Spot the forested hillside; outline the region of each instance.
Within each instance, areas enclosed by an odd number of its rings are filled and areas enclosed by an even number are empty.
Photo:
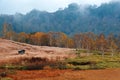
[[[96,34],[104,33],[106,35],[107,33],[107,35],[111,33],[116,34],[114,35],[119,35],[120,33],[120,3],[118,2],[112,2],[108,3],[102,4],[103,5],[99,6],[100,7],[88,5],[83,7],[75,3],[73,3],[69,5],[64,9],[60,9],[57,11],[53,13],[50,13],[45,11],[41,11],[35,10],[35,9],[24,15],[24,14],[17,13],[14,15],[5,15],[1,14],[0,17],[0,30],[2,30],[2,27],[4,23],[9,23],[13,27],[14,31],[19,32],[25,32],[29,33],[38,32],[48,32],[50,31],[63,32],[69,35],[72,35],[76,33],[85,32],[93,32]]]
[[[119,36],[115,36],[112,34],[110,34],[106,36],[103,34],[101,34],[97,35],[91,32],[81,33],[73,35],[75,36],[70,37],[65,34],[66,33],[58,32],[50,32],[46,33],[42,32],[30,33],[28,34],[24,32],[18,33],[17,33],[12,30],[12,26],[9,24],[4,24],[2,31],[1,38],[12,40],[19,42],[26,43],[34,45],[45,46],[49,46],[60,47],[73,48],[86,49],[90,51],[92,50],[107,51],[113,51],[111,52],[118,51],[119,53],[120,49],[120,34]]]

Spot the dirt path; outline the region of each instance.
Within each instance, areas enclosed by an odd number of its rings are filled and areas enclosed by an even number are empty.
[[[83,70],[79,71],[67,70],[45,70],[29,71],[17,71],[17,74],[13,75],[9,75],[9,77],[13,78],[15,80],[120,80],[120,68],[118,69],[113,69],[97,70]]]

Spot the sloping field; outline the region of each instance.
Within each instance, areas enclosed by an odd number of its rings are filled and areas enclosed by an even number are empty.
[[[14,59],[14,60],[19,58],[23,58],[26,57],[24,58],[31,57],[42,57],[50,59],[54,59],[58,58],[60,59],[64,59],[68,57],[70,57],[68,58],[72,57],[76,56],[72,53],[74,53],[73,49],[65,48],[54,47],[40,46],[36,46],[23,43],[21,43],[9,40],[1,39],[0,40],[0,63],[2,63],[6,61],[9,61],[10,63],[10,60]],[[26,50],[25,54],[22,55],[18,54],[18,51],[23,49]]]

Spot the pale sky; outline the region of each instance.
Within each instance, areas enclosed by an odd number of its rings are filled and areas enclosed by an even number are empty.
[[[110,1],[113,1],[111,0],[0,0],[0,14],[14,14],[18,12],[18,13],[22,13],[24,14],[32,10],[33,9],[37,9],[41,11],[44,11],[53,12],[59,9],[59,8],[63,8],[67,7],[70,3],[77,3],[81,5],[88,4],[90,4],[95,5],[93,4],[100,5],[102,3],[108,2],[107,3]]]

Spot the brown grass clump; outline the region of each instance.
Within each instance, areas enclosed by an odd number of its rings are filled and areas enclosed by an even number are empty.
[[[28,70],[32,70],[47,69],[65,69],[66,67],[66,63],[63,62],[59,60],[50,60],[47,58],[35,57],[31,57],[27,58],[29,57],[24,58],[26,57],[21,58],[23,57],[19,58],[15,60],[16,59],[10,60],[9,59],[10,62],[9,63],[5,63],[1,65],[1,68],[4,69],[6,68],[6,65],[8,69],[21,69],[19,70],[23,69]]]
[[[51,70],[53,69],[49,66],[45,66],[44,65],[43,70]]]

